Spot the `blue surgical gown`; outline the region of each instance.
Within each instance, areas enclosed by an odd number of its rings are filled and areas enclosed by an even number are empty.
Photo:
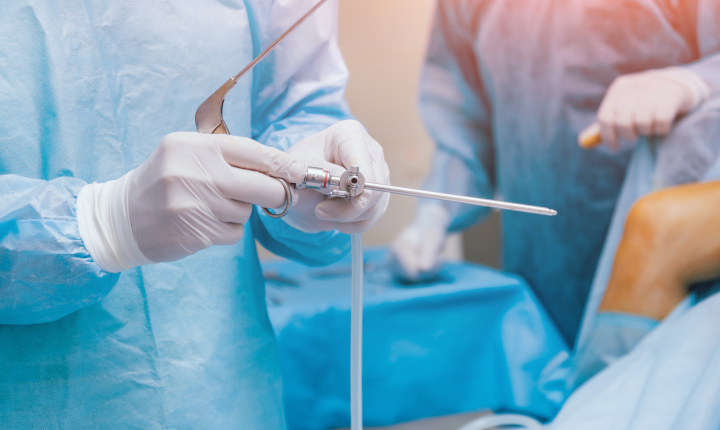
[[[420,111],[437,147],[431,172],[425,183],[425,189],[484,197],[501,196],[504,200],[553,208],[559,215],[552,218],[507,211],[502,213],[504,270],[520,274],[530,283],[569,343],[574,341],[595,269],[629,159],[629,152],[612,155],[603,152],[582,150],[575,143],[579,132],[594,121],[596,112],[610,83],[620,75],[648,69],[687,64],[709,83],[715,93],[720,87],[720,57],[712,55],[720,51],[720,3],[716,0],[545,0],[533,1],[501,0],[439,0],[420,86]],[[468,227],[487,213],[486,209],[444,202],[452,217],[451,232]],[[418,204],[438,204],[427,200]]]
[[[314,0],[207,0],[184,2],[7,0],[0,14],[0,427],[4,429],[99,429],[281,429],[285,428],[277,351],[265,304],[264,284],[255,246],[256,239],[273,252],[313,265],[336,261],[350,249],[348,237],[336,232],[305,234],[255,210],[243,239],[237,245],[212,247],[179,261],[146,266],[115,274],[103,272],[91,258],[78,233],[75,197],[86,182],[114,180],[142,163],[169,131],[194,130],[194,114],[199,104],[314,4]],[[232,133],[251,138],[282,149],[349,116],[343,94],[348,75],[336,42],[337,2],[330,2],[320,9],[233,89],[225,103],[225,118]]]

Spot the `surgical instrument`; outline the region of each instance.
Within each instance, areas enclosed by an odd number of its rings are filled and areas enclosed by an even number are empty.
[[[487,199],[469,197],[405,188],[382,184],[366,182],[357,165],[352,167],[339,177],[332,176],[328,171],[314,167],[308,167],[302,182],[298,184],[291,184],[297,189],[307,188],[318,189],[330,189],[329,197],[351,198],[361,194],[365,189],[417,197],[429,198],[466,204],[552,216],[558,214],[554,210],[547,208]],[[266,56],[286,37],[319,8],[327,0],[321,0],[308,11],[238,73],[227,81],[207,99],[200,106],[196,111],[195,120],[198,132],[209,134],[230,134],[223,118],[223,108],[224,100],[229,91],[235,86],[238,80],[248,72]],[[263,207],[263,211],[270,217],[279,218],[287,214],[292,206],[292,193],[289,184],[284,179],[276,178],[282,185],[286,194],[286,203],[283,211],[276,214]]]
[[[367,182],[357,166],[353,166],[339,177],[332,176],[329,171],[314,167],[308,168],[302,182],[293,186],[297,189],[307,188],[320,189],[329,189],[333,187],[329,193],[330,197],[350,198],[361,194],[365,189],[382,192],[386,192],[416,197],[428,198],[507,210],[517,211],[550,216],[557,215],[556,211],[548,208],[500,201],[496,200],[468,197],[442,193],[398,187],[394,186]]]
[[[286,37],[315,12],[323,4],[328,0],[321,0],[292,25],[238,73],[227,81],[207,99],[200,105],[196,112],[195,118],[196,126],[198,132],[208,134],[230,134],[223,118],[223,106],[224,100],[229,91],[235,86],[238,80],[251,70],[264,58]]]

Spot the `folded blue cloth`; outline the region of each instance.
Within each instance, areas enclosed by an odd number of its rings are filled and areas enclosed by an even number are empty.
[[[422,287],[405,288],[393,281],[384,249],[375,249],[365,253],[363,381],[365,426],[388,425],[420,418],[465,412],[487,408],[527,413],[542,418],[551,418],[559,408],[558,398],[538,388],[541,371],[552,358],[568,351],[565,341],[527,284],[519,277],[471,264],[446,264],[439,274],[439,279]],[[282,370],[284,399],[288,429],[321,430],[349,425],[350,299],[350,261],[346,260],[324,269],[310,269],[288,261],[264,263],[270,320],[276,332]]]

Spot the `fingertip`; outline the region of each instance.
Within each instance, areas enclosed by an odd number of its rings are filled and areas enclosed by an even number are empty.
[[[676,112],[665,109],[661,109],[655,113],[655,134],[659,136],[664,136],[670,133],[672,126],[677,114]]]
[[[331,198],[318,204],[315,209],[316,215],[320,219],[343,223],[347,223],[355,221],[363,212],[358,210],[354,204],[356,202],[338,198]]]
[[[362,192],[362,194],[351,199],[351,202],[354,208],[362,212],[367,209],[372,201],[373,197],[373,191],[369,190]]]
[[[617,150],[618,143],[615,131],[611,124],[605,124],[601,123],[601,134],[602,140],[605,145],[612,150]]]
[[[652,134],[653,126],[651,120],[642,119],[644,120],[638,122],[637,124],[637,128],[638,134],[644,136],[648,136]]]
[[[372,224],[367,221],[356,221],[358,222],[340,223],[336,223],[336,228],[341,232],[347,234],[363,233],[369,229]]]
[[[660,136],[666,136],[670,131],[671,127],[671,123],[668,121],[660,121],[655,124],[655,135]]]
[[[328,201],[323,201],[316,206],[314,211],[315,215],[319,220],[326,221],[333,221],[337,218],[337,214],[333,211],[326,208]]]
[[[633,126],[623,126],[620,131],[620,136],[625,142],[632,143],[636,142],[638,138]]]
[[[316,218],[317,218],[322,221],[332,221],[332,219],[331,215],[324,211],[320,209],[316,208],[314,213],[315,213]]]
[[[287,156],[293,158],[287,170],[288,179],[290,183],[295,184],[302,183],[304,178],[307,167],[305,163],[292,157],[292,155],[287,154]]]

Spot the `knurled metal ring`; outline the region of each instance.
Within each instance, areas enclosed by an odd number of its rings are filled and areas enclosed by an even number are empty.
[[[273,218],[281,218],[285,216],[288,212],[292,206],[292,194],[289,183],[285,180],[281,178],[275,178],[281,183],[285,191],[286,195],[286,204],[285,208],[281,213],[277,214],[273,213],[269,209],[262,207],[263,211],[269,216]]]

